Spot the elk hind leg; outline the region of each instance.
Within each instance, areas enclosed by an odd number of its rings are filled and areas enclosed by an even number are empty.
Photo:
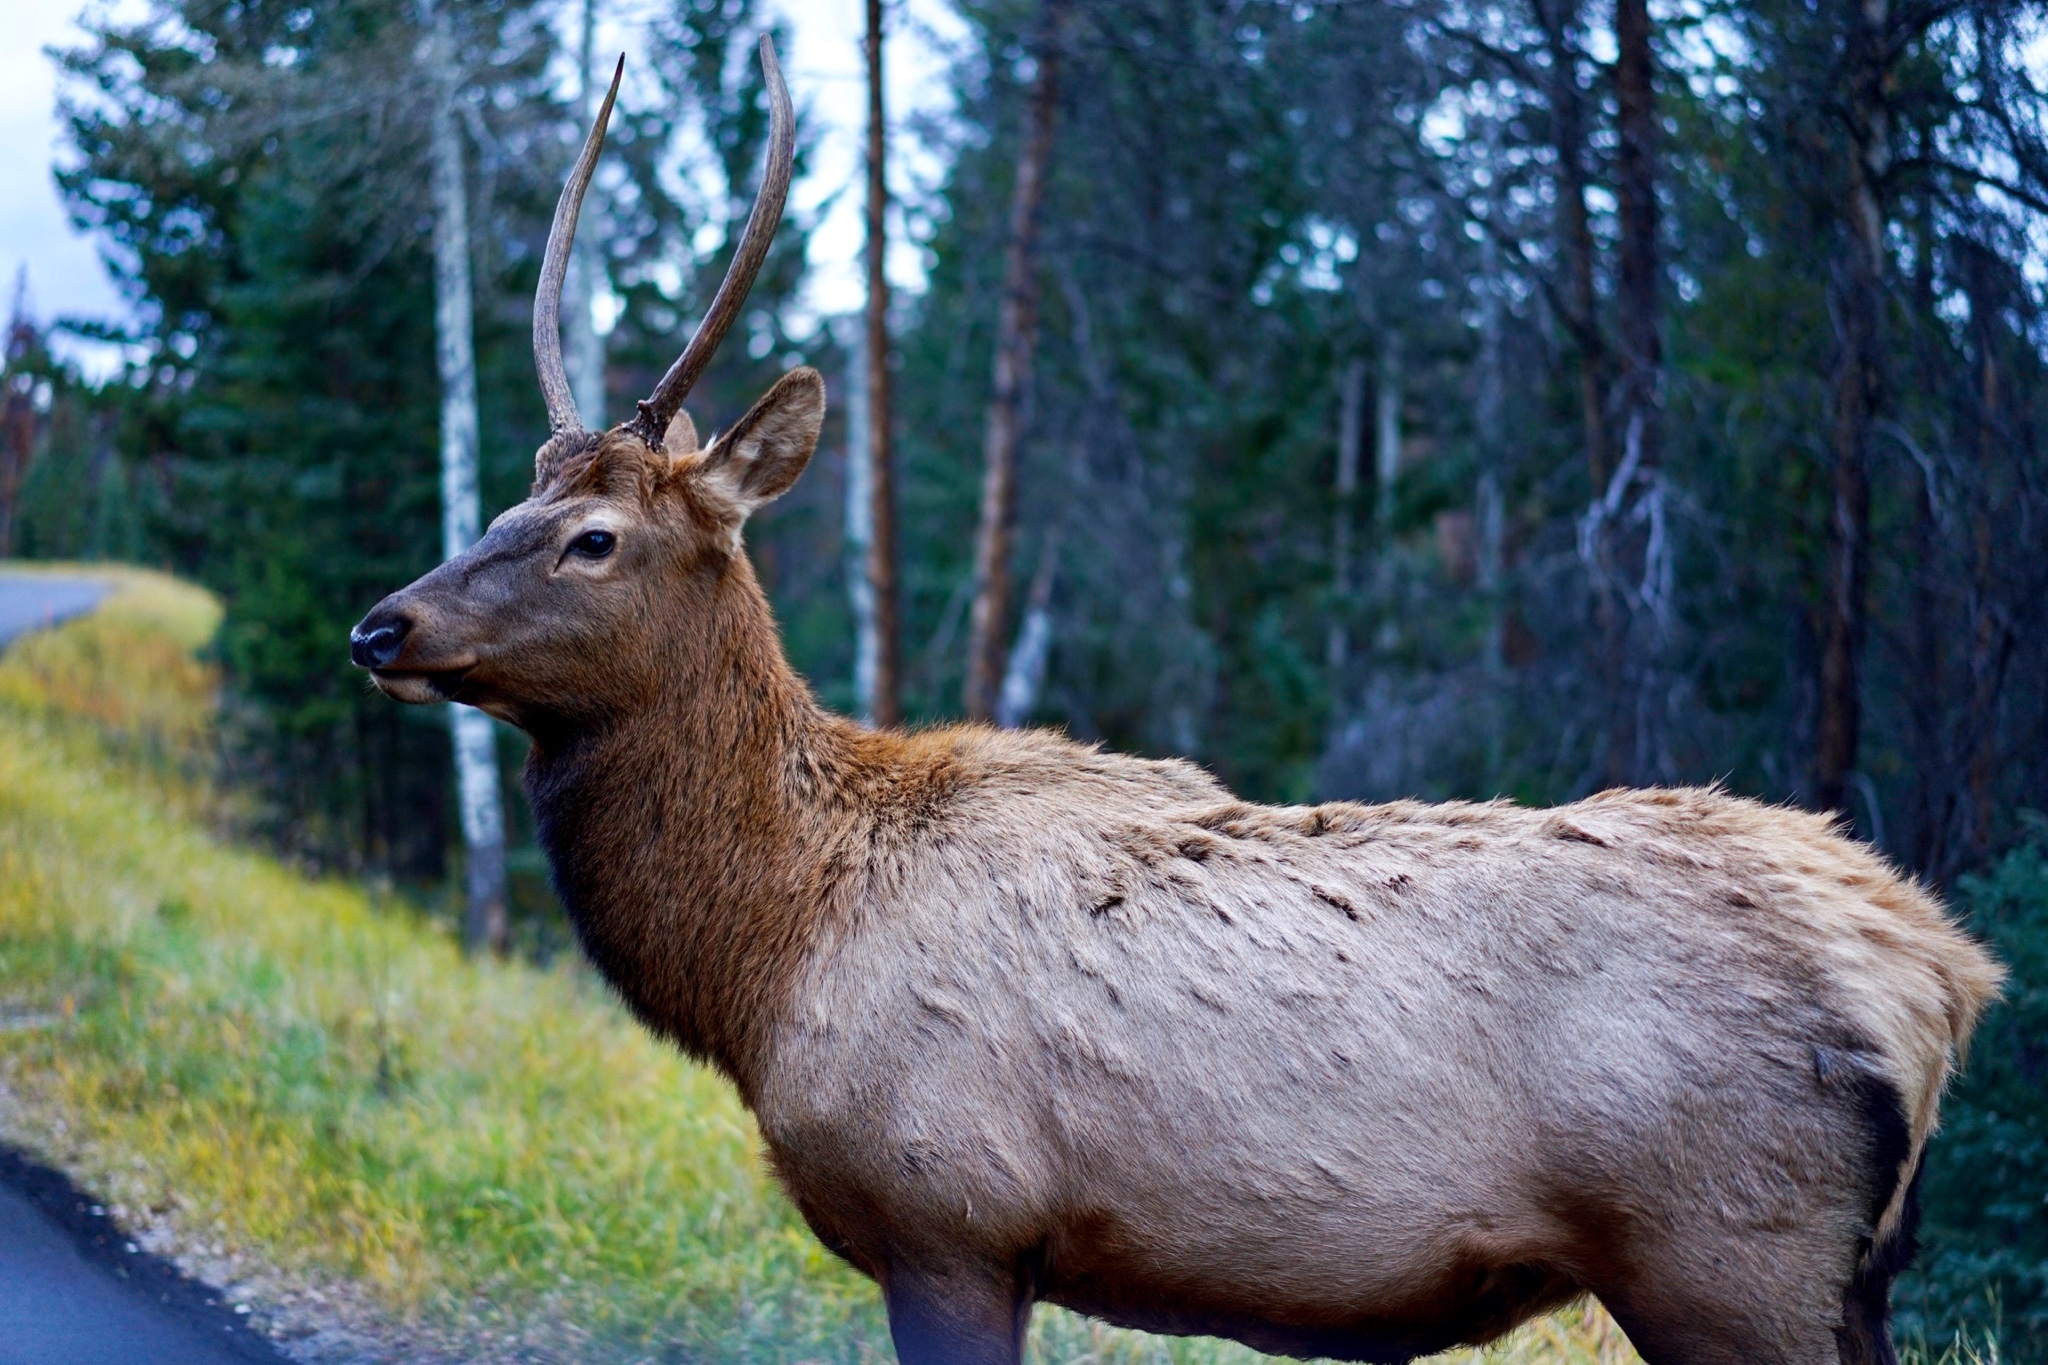
[[[1737,1228],[1710,1214],[1656,1230],[1639,1229],[1596,1272],[1581,1279],[1622,1328],[1647,1365],[1838,1365],[1838,1331],[1854,1247],[1837,1220],[1803,1219],[1786,1226]]]
[[[1647,1365],[1838,1365],[1837,1327],[1827,1314],[1814,1312],[1803,1295],[1786,1295],[1780,1286],[1767,1290],[1764,1302],[1746,1301],[1742,1296],[1698,1291],[1698,1287],[1663,1283],[1643,1283],[1596,1293]]]

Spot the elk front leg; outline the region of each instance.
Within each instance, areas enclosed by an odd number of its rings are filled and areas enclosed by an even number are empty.
[[[887,1273],[884,1290],[892,1336],[901,1365],[1021,1365],[1024,1332],[1030,1313],[1030,1297],[1014,1273],[973,1267],[937,1271],[896,1265]]]

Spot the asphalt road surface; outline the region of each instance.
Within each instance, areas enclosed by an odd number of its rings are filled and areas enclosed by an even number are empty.
[[[114,1222],[66,1177],[0,1145],[0,1365],[287,1365],[284,1357],[251,1330],[210,1288],[187,1278],[164,1259],[132,1248]],[[29,630],[49,626],[92,610],[110,589],[102,582],[0,573],[0,646]]]
[[[286,1359],[255,1333],[210,1289],[181,1275],[167,1260],[131,1248],[116,1225],[64,1176],[0,1146],[0,1365],[287,1365]]]
[[[105,582],[7,573],[0,570],[0,647],[27,631],[53,625],[91,611],[111,589]]]

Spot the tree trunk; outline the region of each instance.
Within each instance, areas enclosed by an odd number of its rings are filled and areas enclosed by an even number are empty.
[[[1646,472],[1658,466],[1658,384],[1661,366],[1658,229],[1659,211],[1656,194],[1656,115],[1654,95],[1654,57],[1647,0],[1616,0],[1616,192],[1620,232],[1617,268],[1617,329],[1622,355],[1623,410],[1629,420],[1643,419],[1639,468]]]
[[[2017,442],[2014,425],[2006,419],[2007,402],[1999,356],[2004,329],[1998,319],[2009,299],[1993,284],[1994,272],[1985,253],[1976,253],[1967,288],[1978,373],[1976,413],[1976,488],[1970,510],[1971,536],[1969,610],[1972,619],[1969,700],[1962,727],[1965,788],[1967,819],[1959,821],[1953,848],[1956,863],[1980,863],[1992,845],[1999,808],[1997,793],[1999,776],[1998,711],[2013,641],[2011,621],[1999,607],[1998,573],[2007,563],[1991,519],[2001,465],[2009,465]]]
[[[867,0],[866,60],[868,84],[867,168],[868,172],[866,263],[868,289],[864,357],[866,522],[867,538],[865,562],[869,619],[857,643],[857,686],[866,679],[859,702],[872,723],[885,727],[901,724],[901,653],[897,577],[897,540],[893,472],[891,347],[888,324],[890,292],[886,274],[886,131],[883,76],[882,0]]]
[[[1557,233],[1567,268],[1562,302],[1566,325],[1580,354],[1579,395],[1588,471],[1595,498],[1603,492],[1613,470],[1605,402],[1606,348],[1598,320],[1595,287],[1595,244],[1586,200],[1585,137],[1585,99],[1576,75],[1581,52],[1574,37],[1577,25],[1576,0],[1552,0],[1539,6],[1551,65],[1549,98],[1557,163]]]
[[[1064,0],[1046,0],[1026,132],[1016,171],[994,363],[993,390],[986,423],[984,474],[974,569],[974,584],[964,702],[969,719],[992,720],[1005,667],[1005,645],[1012,591],[1011,552],[1016,506],[1016,464],[1025,396],[1029,388],[1035,340],[1038,296],[1035,241],[1057,110],[1057,78],[1061,54],[1059,24]]]
[[[1480,345],[1475,416],[1479,471],[1475,493],[1475,519],[1478,539],[1477,584],[1487,617],[1481,651],[1482,670],[1488,679],[1497,681],[1504,668],[1502,586],[1504,547],[1504,516],[1502,478],[1504,458],[1503,407],[1505,401],[1503,287],[1498,241],[1489,230],[1481,239]],[[1489,137],[1490,161],[1498,156],[1498,134],[1495,128]],[[1498,724],[1490,741],[1497,745]]]
[[[1885,95],[1887,0],[1864,0],[1852,13],[1844,100],[1851,143],[1846,199],[1830,289],[1837,349],[1832,384],[1831,442],[1833,463],[1823,615],[1813,799],[1818,810],[1845,810],[1848,787],[1857,765],[1861,720],[1860,664],[1867,625],[1870,437],[1882,396],[1881,313],[1885,214],[1878,187],[1888,162],[1888,110]]]
[[[595,325],[593,306],[604,277],[602,254],[602,192],[594,180],[587,190],[581,212],[582,229],[573,241],[560,313],[565,336],[564,367],[583,425],[596,432],[606,429],[605,344]],[[576,105],[579,135],[586,130],[596,114],[597,86],[593,80],[595,0],[583,0],[580,7],[579,64]]]
[[[1669,540],[1662,533],[1661,432],[1661,356],[1656,156],[1655,61],[1647,0],[1616,0],[1614,15],[1617,156],[1615,177],[1619,224],[1616,280],[1616,331],[1620,355],[1615,398],[1625,433],[1623,459],[1596,495],[1592,553],[1601,581],[1597,588],[1606,715],[1605,779],[1610,786],[1651,781],[1667,775],[1662,710],[1668,618]]]
[[[1331,536],[1332,594],[1325,654],[1333,689],[1341,686],[1351,647],[1349,628],[1355,588],[1352,572],[1352,525],[1356,512],[1358,480],[1364,437],[1364,400],[1368,375],[1365,359],[1356,356],[1346,365],[1340,388],[1339,421]]]
[[[18,273],[13,306],[5,341],[4,370],[6,378],[4,393],[0,393],[0,559],[13,553],[14,526],[21,487],[34,453],[39,423],[34,402],[34,382],[31,376],[14,374],[14,367],[23,361],[39,341],[36,329],[28,314],[28,270],[24,264]]]
[[[1382,562],[1387,563],[1386,553],[1391,547],[1395,487],[1399,475],[1401,447],[1401,414],[1403,399],[1403,364],[1401,335],[1390,327],[1383,335],[1380,360],[1380,370],[1375,403],[1375,496],[1374,513]]]
[[[856,711],[865,722],[875,724],[875,706],[881,651],[872,568],[873,524],[872,461],[866,337],[864,329],[848,348],[847,392],[848,396],[844,529],[849,605],[856,635],[853,679]]]
[[[1057,527],[1046,535],[1015,645],[1008,657],[994,719],[999,728],[1011,729],[1023,725],[1037,705],[1046,672],[1052,640],[1050,601],[1058,570],[1061,537]]]
[[[440,93],[430,122],[436,297],[436,349],[441,387],[441,476],[444,558],[452,558],[476,542],[481,522],[478,464],[479,427],[473,342],[473,310],[464,159],[454,104],[456,93],[453,78],[440,74]],[[488,717],[471,708],[455,704],[450,710],[466,860],[466,902],[462,936],[466,949],[504,951],[507,936],[504,825],[493,725]],[[437,17],[437,69],[446,74],[455,48],[448,36],[445,17]]]
[[[1932,454],[1915,447],[1913,543],[1910,656],[1905,690],[1911,735],[1912,775],[1908,790],[1911,836],[1903,842],[1910,867],[1937,885],[1947,881],[1948,817],[1953,792],[1952,767],[1947,755],[1945,702],[1949,694],[1947,647],[1940,574],[1943,535],[1935,482],[1937,471]],[[1917,382],[1928,395],[1945,390],[1946,340],[1938,325],[1933,257],[1937,232],[1933,187],[1922,185],[1914,218],[1914,266],[1911,307]]]

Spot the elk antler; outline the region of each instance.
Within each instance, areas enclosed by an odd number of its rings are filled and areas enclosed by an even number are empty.
[[[533,344],[536,367],[549,415],[551,433],[581,430],[581,419],[564,368],[559,321],[561,294],[582,203],[602,147],[607,125],[623,72],[622,54],[607,93],[561,195],[553,217],[533,309]]]
[[[770,36],[763,34],[758,45],[770,103],[771,121],[767,158],[762,183],[732,262],[696,333],[649,398],[638,402],[638,414],[627,427],[649,445],[658,448],[667,426],[711,358],[741,308],[764,261],[781,218],[792,174],[794,137],[791,105]]]

